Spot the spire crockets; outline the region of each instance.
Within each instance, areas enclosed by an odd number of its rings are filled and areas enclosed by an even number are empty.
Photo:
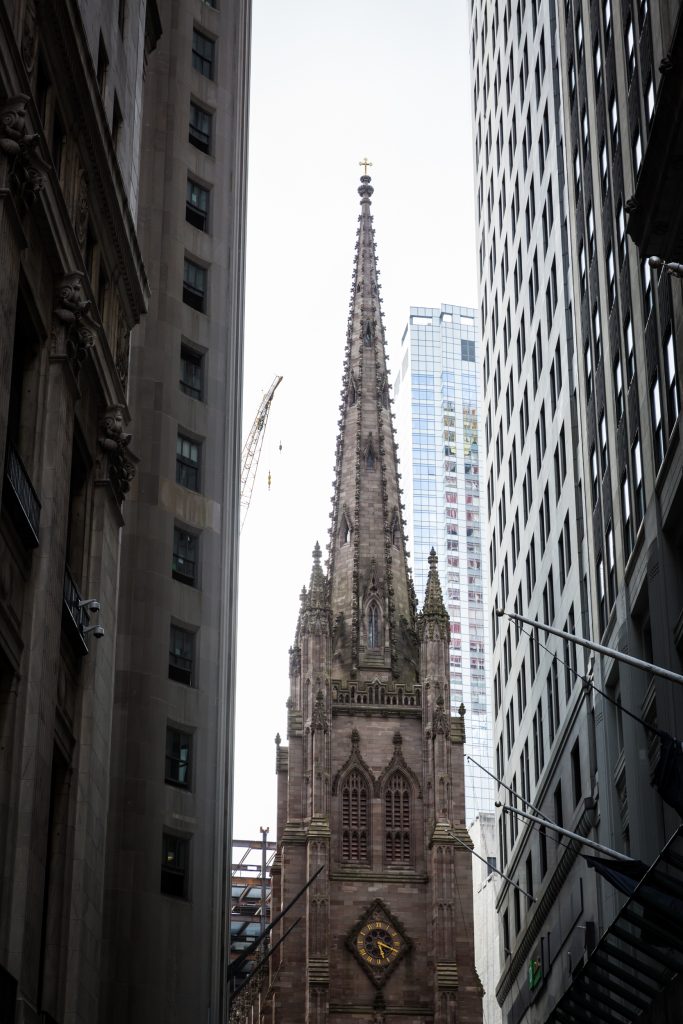
[[[431,639],[434,634],[434,625],[438,623],[440,639],[448,639],[449,617],[443,599],[442,591],[437,567],[439,559],[433,546],[428,559],[429,569],[424,602],[423,607],[418,618],[419,635],[423,637],[426,631]]]
[[[400,490],[397,452],[394,437],[374,237],[370,208],[373,191],[370,177],[364,173],[358,190],[361,200],[343,376],[328,562],[329,595],[333,621],[344,624],[344,644],[337,644],[335,653],[341,668],[354,677],[361,668],[390,668],[395,679],[415,671],[406,645],[411,646],[415,625],[415,596],[408,568]]]

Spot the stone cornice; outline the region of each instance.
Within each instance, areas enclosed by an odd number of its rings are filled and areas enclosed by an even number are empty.
[[[106,222],[106,232],[100,232],[102,244],[111,239],[120,275],[128,301],[128,316],[130,327],[146,312],[150,292],[136,231],[101,97],[96,87],[94,70],[77,3],[73,0],[62,4],[40,3],[40,19],[51,31],[42,34],[45,40],[54,39],[60,50],[51,56],[58,57],[63,99],[68,95],[70,100],[69,120],[80,128],[80,142],[85,147],[86,169],[91,193],[96,192],[98,202],[94,208]],[[77,49],[77,57],[73,52],[74,43]],[[90,76],[85,69],[93,70]]]

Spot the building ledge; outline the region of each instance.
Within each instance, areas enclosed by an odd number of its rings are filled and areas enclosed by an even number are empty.
[[[683,262],[683,206],[680,201],[680,169],[683,163],[683,7],[679,12],[669,51],[660,64],[661,79],[648,141],[634,195],[626,204],[630,214],[626,231],[639,247],[641,257],[657,256],[668,261]]]

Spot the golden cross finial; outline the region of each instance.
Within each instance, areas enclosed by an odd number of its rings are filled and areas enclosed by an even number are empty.
[[[364,167],[364,175],[368,176],[367,175],[368,171],[368,167],[373,166],[371,160],[370,162],[367,158],[363,158],[359,163],[359,167],[360,166]]]

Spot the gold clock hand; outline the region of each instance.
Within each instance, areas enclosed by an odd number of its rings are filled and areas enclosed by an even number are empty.
[[[378,940],[377,944],[381,954],[384,959],[385,955],[383,951],[385,949],[390,950],[388,951],[393,951],[393,947],[386,944],[382,941]]]

